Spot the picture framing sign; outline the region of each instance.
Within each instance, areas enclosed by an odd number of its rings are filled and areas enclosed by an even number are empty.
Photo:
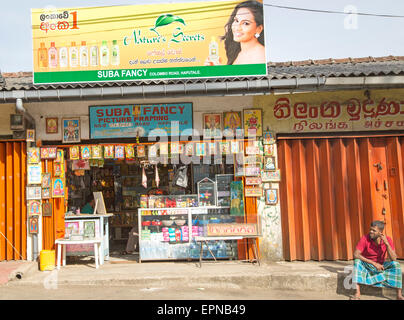
[[[255,48],[253,52],[247,50],[241,55],[233,54],[222,39],[232,15],[237,12],[236,6],[243,1],[225,1],[178,3],[161,3],[149,5],[135,5],[74,8],[31,9],[34,71],[33,80],[34,84],[41,84],[121,81],[171,79],[202,78],[253,76],[266,76],[267,72],[265,42],[265,29],[262,24],[251,36]],[[257,9],[265,16],[262,1]],[[232,39],[232,32],[224,35]],[[72,58],[68,56],[70,52],[76,53]],[[249,58],[243,60],[243,55]]]
[[[186,130],[192,130],[193,124],[193,103],[168,103],[166,104],[123,105],[107,106],[89,106],[90,124],[90,133],[91,139],[119,138],[154,137],[167,135],[171,136],[175,135],[180,136]]]

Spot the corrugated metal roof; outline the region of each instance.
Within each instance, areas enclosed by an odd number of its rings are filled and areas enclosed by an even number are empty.
[[[282,62],[272,62],[268,63],[268,76],[264,77],[243,77],[221,78],[197,79],[159,80],[126,81],[122,82],[73,83],[45,85],[33,85],[32,72],[3,73],[0,79],[1,91],[18,90],[80,88],[124,86],[149,85],[172,84],[204,83],[225,82],[230,82],[248,80],[271,79],[309,78],[316,77],[349,77],[372,76],[404,75],[404,56],[375,57],[356,58],[313,60]]]

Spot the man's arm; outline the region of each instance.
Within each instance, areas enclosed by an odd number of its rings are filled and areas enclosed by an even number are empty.
[[[380,239],[385,243],[389,257],[390,257],[391,261],[396,261],[397,257],[397,256],[394,249],[391,246],[389,242],[384,234],[381,234]]]
[[[356,259],[360,259],[360,260],[370,264],[374,266],[377,270],[384,270],[384,267],[381,265],[371,260],[366,258],[363,256],[362,255],[360,250],[356,249],[354,252],[354,258]]]

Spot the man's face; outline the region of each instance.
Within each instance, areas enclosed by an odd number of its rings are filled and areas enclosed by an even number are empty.
[[[375,227],[371,227],[370,230],[369,234],[371,239],[374,240],[375,240],[380,236],[381,232],[378,227],[374,226]]]

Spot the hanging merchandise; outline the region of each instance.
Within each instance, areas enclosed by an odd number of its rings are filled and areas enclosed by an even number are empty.
[[[174,176],[173,183],[174,186],[179,186],[185,188],[186,188],[188,184],[187,167],[188,166],[182,166],[180,167],[179,167]]]
[[[155,166],[155,178],[156,186],[158,189],[160,181],[160,180],[158,172],[157,163]]]
[[[90,159],[91,157],[91,153],[90,146],[81,146],[81,159]]]
[[[80,159],[80,155],[79,146],[71,146],[69,150],[70,160],[78,160]]]
[[[94,145],[91,147],[92,159],[102,159],[102,146],[98,145]]]
[[[114,146],[112,145],[106,145],[108,146],[104,146],[104,158],[106,159],[110,159],[114,158]]]
[[[135,156],[134,149],[133,145],[127,145],[126,147],[125,145],[125,150],[126,158],[129,159],[133,159]]]
[[[145,172],[145,168],[143,165],[142,176],[142,184],[145,189],[147,189],[147,177]]]
[[[124,146],[117,145],[116,147],[115,145],[115,158],[118,159],[124,159],[125,157],[125,153]]]

